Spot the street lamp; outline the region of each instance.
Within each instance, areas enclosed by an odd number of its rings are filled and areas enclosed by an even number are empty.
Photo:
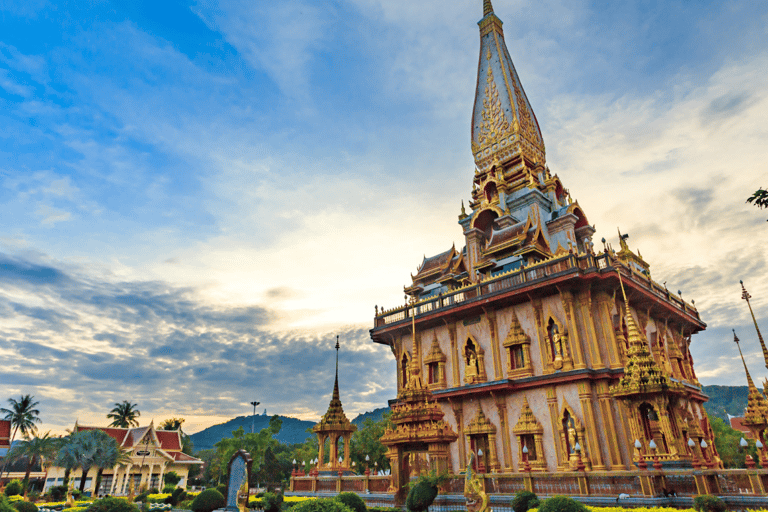
[[[636,439],[634,445],[634,447],[638,450],[639,456],[638,468],[642,470],[648,469],[647,468],[647,464],[644,458],[642,451],[642,443],[638,440],[640,439]]]
[[[253,401],[249,403],[253,406],[253,410],[252,425],[251,431],[252,435],[254,433],[255,423],[256,406],[257,406],[261,403],[257,401]]]

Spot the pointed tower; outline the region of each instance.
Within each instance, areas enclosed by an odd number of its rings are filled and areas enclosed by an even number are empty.
[[[481,172],[489,168],[496,162],[503,164],[514,159],[519,161],[530,167],[545,163],[545,148],[539,125],[532,108],[525,93],[505,43],[501,20],[495,14],[490,0],[484,0],[484,18],[479,22],[481,43],[477,86],[472,121],[472,149],[477,167]]]
[[[748,403],[744,417],[743,424],[752,432],[754,439],[764,439],[763,435],[765,430],[768,425],[768,402],[761,392],[757,388],[754,383],[749,372],[740,347],[739,340],[734,329],[734,341],[737,345],[744,368],[748,385]]]
[[[338,354],[340,346],[337,335],[336,346],[336,366],[334,387],[331,400],[327,411],[320,422],[313,427],[313,431],[318,435],[319,447],[318,459],[319,463],[318,469],[322,471],[341,472],[350,472],[350,443],[352,434],[358,428],[350,422],[344,413],[340,397],[338,379]],[[339,439],[343,441],[343,456],[339,455]],[[325,443],[329,439],[328,460],[326,463]]]
[[[768,350],[762,336],[749,300],[751,296],[745,288],[743,281],[740,282],[742,289],[742,297],[747,303],[754,323],[763,354],[766,368],[768,368]]]

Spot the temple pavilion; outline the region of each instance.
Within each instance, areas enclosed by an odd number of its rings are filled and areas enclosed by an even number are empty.
[[[705,401],[689,350],[694,334],[706,328],[695,307],[653,280],[650,264],[627,244],[627,236],[619,232],[619,251],[604,242],[598,249],[592,241],[596,230],[561,179],[548,168],[543,134],[505,43],[502,21],[495,15],[491,0],[484,0],[481,21],[479,63],[471,129],[471,147],[475,162],[468,205],[462,203],[458,219],[466,244],[424,259],[405,288],[407,304],[376,312],[372,341],[389,346],[397,362],[398,399],[393,404],[393,420],[407,418],[382,440],[398,449],[391,450],[394,486],[405,484],[414,463],[464,472],[470,452],[475,453],[478,468],[485,473],[580,471],[625,471],[657,464],[664,468],[722,467],[703,405]]]

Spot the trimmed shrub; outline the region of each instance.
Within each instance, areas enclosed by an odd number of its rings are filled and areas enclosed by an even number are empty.
[[[221,484],[216,487],[216,490],[224,496],[226,496],[227,491],[227,487],[225,484]]]
[[[174,488],[171,493],[171,495],[164,500],[164,503],[169,504],[175,507],[179,502],[183,501],[186,496],[186,491],[182,488]]]
[[[543,500],[538,509],[539,512],[589,512],[585,505],[574,499],[566,496],[556,496]]]
[[[694,498],[694,509],[699,512],[725,512],[727,508],[724,502],[719,497],[712,495],[699,495]]]
[[[438,494],[438,488],[429,482],[421,480],[411,487],[406,500],[406,506],[409,511],[414,512],[421,512],[427,510]]]
[[[148,501],[149,491],[143,491],[134,498],[134,502],[141,502],[143,503]]]
[[[283,502],[284,498],[281,493],[276,493],[266,492],[261,500],[262,509],[266,512],[280,512]]]
[[[201,492],[193,501],[191,505],[191,510],[194,512],[212,512],[212,511],[226,506],[226,499],[221,492],[216,489],[207,489]]]
[[[175,488],[177,484],[181,481],[181,477],[174,471],[170,471],[164,475],[164,480],[166,487],[171,484]]]
[[[86,512],[138,512],[139,510],[137,506],[131,503],[126,498],[106,497],[95,501],[87,507]]]
[[[511,506],[514,512],[526,512],[530,509],[538,507],[540,503],[536,494],[530,491],[525,490],[521,490],[516,493],[511,502]]]
[[[308,500],[298,503],[291,508],[291,512],[355,512],[344,504],[332,498],[320,498],[318,499]]]
[[[176,486],[172,484],[167,484],[163,487],[162,492],[162,494],[172,494],[176,488]]]
[[[16,509],[11,506],[8,501],[5,495],[4,494],[0,494],[0,512],[17,512]]]
[[[4,493],[7,496],[12,496],[21,494],[23,490],[23,485],[21,481],[17,479],[13,479],[5,486]]]
[[[11,505],[19,512],[38,512],[38,507],[34,504],[28,501],[17,501]]]
[[[367,507],[364,501],[360,496],[353,492],[341,492],[334,498],[338,501],[346,505],[350,508],[355,512],[367,512]]]
[[[193,499],[187,499],[181,501],[177,503],[175,508],[185,510],[191,510],[191,506],[193,501]]]

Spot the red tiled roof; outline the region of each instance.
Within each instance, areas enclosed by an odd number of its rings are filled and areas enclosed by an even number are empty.
[[[730,425],[733,429],[746,434],[746,437],[751,437],[751,432],[747,427],[743,425],[744,417],[730,417]]]
[[[127,430],[123,428],[105,427],[99,427],[83,426],[77,425],[77,431],[99,430],[103,431],[116,440],[121,446],[126,436]]]
[[[201,460],[186,454],[182,452],[173,452],[171,454],[176,462],[189,463],[203,463],[203,461]]]
[[[170,451],[180,451],[182,447],[181,446],[180,436],[178,431],[165,431],[159,430],[155,432],[163,450]]]

